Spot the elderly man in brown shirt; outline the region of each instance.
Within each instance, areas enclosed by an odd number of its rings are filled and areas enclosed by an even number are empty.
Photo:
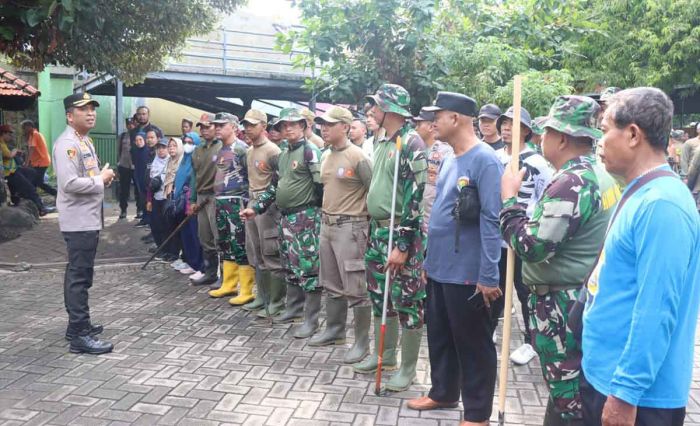
[[[370,161],[361,148],[353,144],[347,137],[353,118],[351,112],[345,108],[334,106],[315,121],[321,125],[324,142],[329,146],[322,159],[321,178],[324,185],[320,242],[320,280],[327,293],[326,310],[327,318],[325,331],[310,340],[309,346],[324,346],[345,343],[347,311],[349,306],[353,309],[355,320],[355,343],[343,358],[344,362],[351,364],[361,361],[369,352],[369,341],[368,334],[371,317],[371,308],[366,289],[364,256],[368,234],[368,215],[366,201],[372,174]]]

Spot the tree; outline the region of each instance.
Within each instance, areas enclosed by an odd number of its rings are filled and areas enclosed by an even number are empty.
[[[576,71],[576,77],[586,82],[588,90],[597,84],[608,86],[630,87],[643,85],[658,87],[669,92],[676,86],[700,83],[700,17],[697,0],[596,0],[593,7],[599,18],[596,22],[602,31],[586,35],[579,45],[579,55],[569,58],[565,63],[565,67]]]
[[[359,104],[364,96],[386,82],[402,85],[410,92],[414,108],[429,102],[437,87],[431,75],[426,33],[431,23],[434,10],[434,0],[301,0],[296,3],[301,11],[303,28],[278,35],[278,47],[289,54],[293,50],[299,49],[309,52],[292,58],[299,68],[317,68],[317,78],[307,80],[305,87],[332,100]]]
[[[233,11],[244,0],[170,0],[166,1],[150,0],[8,0],[0,3],[0,53],[4,53],[17,65],[40,71],[48,64],[60,64],[86,70],[90,72],[103,72],[115,75],[128,84],[141,81],[146,73],[163,68],[165,59],[177,53],[184,45],[186,39],[197,34],[205,34],[213,30],[219,14]]]
[[[294,47],[309,51],[294,58],[297,65],[303,67],[318,67],[320,71],[316,78],[308,80],[306,86],[330,95],[330,99],[358,102],[366,92],[374,90],[381,82],[393,82],[404,85],[414,98],[414,109],[429,102],[437,90],[450,90],[470,94],[481,104],[489,101],[507,105],[506,95],[514,74],[526,74],[524,102],[533,114],[544,114],[556,95],[591,92],[606,86],[630,87],[644,85],[658,86],[668,92],[680,85],[690,85],[689,91],[696,90],[700,81],[700,18],[695,6],[698,0],[475,0],[466,2],[462,0],[302,0],[297,3],[301,9],[303,27],[280,37],[280,46],[288,52]]]

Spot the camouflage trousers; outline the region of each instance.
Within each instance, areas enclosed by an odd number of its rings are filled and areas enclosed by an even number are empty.
[[[390,282],[390,291],[387,308],[387,316],[398,316],[403,328],[416,329],[423,327],[424,322],[424,302],[426,298],[425,284],[421,278],[421,273],[423,265],[425,244],[423,232],[417,231],[408,251],[408,258],[404,267]],[[365,254],[367,285],[375,316],[382,316],[385,279],[384,269],[387,262],[387,251],[389,235],[389,227],[380,227],[376,221],[370,220],[370,236],[367,250]]]
[[[282,266],[285,270],[287,283],[300,286],[306,292],[310,292],[320,288],[318,277],[319,271],[319,240],[321,217],[320,207],[310,207],[302,211],[281,216],[279,225],[280,247],[280,254]]]
[[[216,213],[216,223],[218,234],[217,241],[217,245],[221,254],[222,260],[233,261],[241,265],[247,265],[248,261],[246,253],[245,225],[239,215],[239,213],[244,206],[244,199],[237,197],[218,197],[215,199]]]
[[[582,418],[582,404],[579,389],[579,378],[581,366],[581,349],[568,325],[568,313],[578,297],[580,289],[564,289],[558,291],[554,290],[544,295],[531,294],[529,299],[532,343],[539,357],[544,378],[548,386],[555,411],[565,420]]]

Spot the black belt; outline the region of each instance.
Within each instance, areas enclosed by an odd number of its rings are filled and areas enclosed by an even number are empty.
[[[285,216],[288,215],[300,212],[316,206],[312,204],[307,204],[305,205],[299,206],[291,208],[285,209],[280,209],[280,213]]]

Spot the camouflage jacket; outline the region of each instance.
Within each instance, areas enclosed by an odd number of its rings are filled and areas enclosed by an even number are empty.
[[[567,162],[555,175],[550,183],[545,189],[543,196],[536,205],[531,220],[526,216],[526,204],[516,202],[516,197],[512,197],[504,202],[500,217],[501,232],[506,242],[524,262],[535,263],[542,262],[553,257],[561,246],[568,241],[598,212],[602,210],[602,201],[592,156],[581,156]]]
[[[388,219],[390,215],[395,160],[394,156],[396,151],[395,144],[397,136],[401,136],[402,142],[399,160],[399,171],[396,204],[396,214],[398,221],[395,231],[395,238],[397,243],[401,242],[409,245],[416,233],[420,231],[422,219],[422,203],[424,188],[427,178],[427,164],[425,152],[425,144],[418,134],[406,124],[391,138],[383,138],[375,143],[372,181],[368,192],[367,203],[370,216],[375,219]]]

